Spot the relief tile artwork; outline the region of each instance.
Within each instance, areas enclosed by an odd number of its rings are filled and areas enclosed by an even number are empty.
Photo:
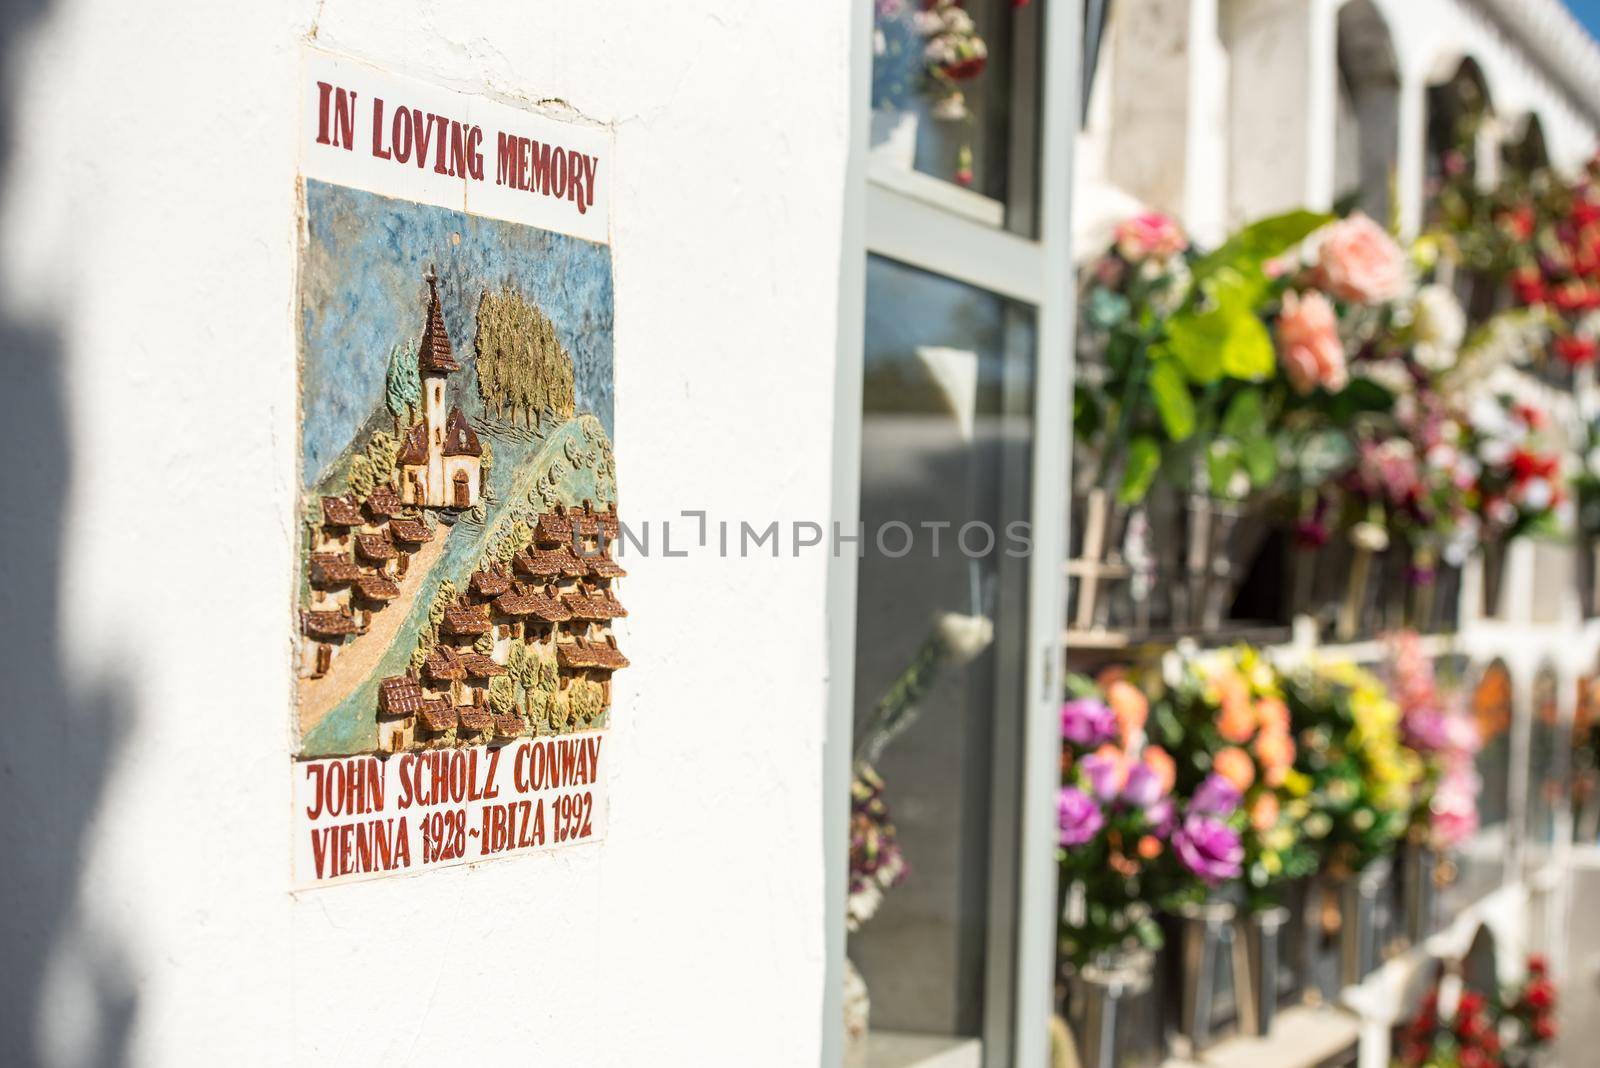
[[[297,635],[301,756],[317,757],[459,746],[601,728],[608,720],[613,672],[627,666],[614,626],[627,615],[618,587],[626,572],[611,555],[619,530],[611,441],[611,287],[609,249],[577,238],[308,180],[301,283],[303,514]]]

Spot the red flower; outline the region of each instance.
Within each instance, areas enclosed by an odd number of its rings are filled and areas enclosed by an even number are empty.
[[[1460,1068],[1496,1068],[1494,1060],[1480,1049],[1468,1047],[1461,1050],[1458,1059]]]
[[[1534,1036],[1541,1042],[1550,1042],[1557,1036],[1557,1030],[1553,1018],[1547,1014],[1535,1018],[1531,1025]]]
[[[1547,295],[1543,279],[1537,267],[1525,267],[1517,270],[1512,276],[1511,283],[1516,298],[1524,305],[1532,306],[1545,303]]]
[[[1554,348],[1557,355],[1570,366],[1580,366],[1593,361],[1600,346],[1592,339],[1576,335],[1565,335],[1555,339]]]
[[[1458,1004],[1458,1013],[1463,1016],[1477,1015],[1486,1007],[1487,1001],[1482,994],[1468,990],[1461,994]]]
[[[1593,298],[1590,288],[1581,281],[1575,279],[1559,285],[1554,294],[1554,303],[1562,312],[1569,313],[1580,311],[1591,305]]]
[[[1491,1027],[1486,1015],[1480,1012],[1464,1013],[1457,1017],[1456,1030],[1463,1043],[1475,1043],[1491,1031]]]
[[[1548,965],[1547,960],[1543,955],[1535,954],[1528,957],[1526,966],[1530,975],[1538,977],[1544,977],[1548,971]]]
[[[1553,987],[1547,980],[1539,979],[1529,985],[1524,993],[1524,999],[1528,1006],[1538,1013],[1544,1013],[1553,1008],[1555,1001],[1555,991]]]
[[[1525,241],[1532,236],[1535,224],[1534,214],[1530,206],[1521,205],[1501,214],[1499,219],[1500,225],[1516,239]]]

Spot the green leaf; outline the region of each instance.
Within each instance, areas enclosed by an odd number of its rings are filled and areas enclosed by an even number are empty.
[[[1266,427],[1263,416],[1261,391],[1256,388],[1248,388],[1235,395],[1228,405],[1220,425],[1220,430],[1223,435],[1242,441],[1262,436]]]
[[[1160,449],[1155,439],[1147,435],[1140,435],[1131,440],[1128,447],[1125,471],[1117,495],[1118,502],[1129,506],[1142,500],[1148,492],[1160,465]]]
[[[1266,261],[1280,255],[1321,227],[1334,220],[1332,215],[1301,210],[1297,210],[1259,220],[1244,227],[1220,247],[1194,264],[1191,271],[1198,284],[1223,268],[1230,268],[1252,274],[1260,272]]]
[[[1270,378],[1276,370],[1275,353],[1271,337],[1263,323],[1252,312],[1236,318],[1222,357],[1222,371],[1230,377],[1247,381],[1260,381]]]
[[[1242,442],[1243,463],[1252,486],[1259,489],[1269,484],[1277,474],[1278,461],[1276,449],[1270,438],[1258,437]]]
[[[1211,495],[1219,499],[1226,499],[1230,497],[1231,484],[1242,465],[1239,451],[1228,443],[1216,442],[1208,451],[1206,457],[1206,466]]]
[[[1183,311],[1176,314],[1168,321],[1168,335],[1166,349],[1176,359],[1191,382],[1204,385],[1218,380],[1222,374],[1222,352],[1227,343],[1230,324],[1227,317],[1218,309],[1206,312]]]
[[[1193,401],[1183,374],[1171,360],[1161,360],[1154,365],[1148,381],[1150,392],[1167,434],[1176,443],[1188,438],[1195,430],[1195,413]]]

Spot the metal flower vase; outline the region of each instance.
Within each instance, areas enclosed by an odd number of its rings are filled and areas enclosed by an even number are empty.
[[[1378,966],[1380,954],[1380,942],[1383,920],[1382,903],[1391,873],[1392,862],[1384,858],[1340,880],[1338,888],[1340,917],[1339,948],[1340,982],[1347,986],[1359,983]]]
[[[1234,946],[1235,962],[1234,967],[1238,1024],[1241,1033],[1251,1036],[1264,1036],[1270,1033],[1281,997],[1283,982],[1281,971],[1285,940],[1289,935],[1291,914],[1288,908],[1276,906],[1254,911],[1238,919]]]
[[[1232,978],[1235,905],[1228,901],[1211,899],[1203,902],[1182,906],[1177,911],[1179,930],[1176,959],[1179,1013],[1175,1030],[1186,1043],[1190,1054],[1203,1050],[1217,1039],[1217,1010],[1219,998],[1227,994],[1224,984]]]
[[[1413,842],[1407,844],[1401,856],[1400,881],[1405,936],[1410,945],[1419,945],[1434,933],[1438,926],[1439,853],[1425,844]]]
[[[1157,1016],[1158,1006],[1154,991],[1155,955],[1147,950],[1137,949],[1104,954],[1073,972],[1068,981],[1068,1021],[1080,1068],[1153,1068],[1164,1059]]]

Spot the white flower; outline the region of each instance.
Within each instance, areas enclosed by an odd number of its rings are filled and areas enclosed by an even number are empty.
[[[1432,373],[1437,374],[1450,370],[1455,364],[1457,359],[1457,351],[1453,348],[1430,342],[1418,342],[1413,349],[1413,357],[1419,366]]]
[[[1445,287],[1434,283],[1418,289],[1413,306],[1414,337],[1419,346],[1425,345],[1444,350],[1451,366],[1455,361],[1455,354],[1465,337],[1466,319],[1463,310],[1452,292]]]
[[[1507,526],[1514,522],[1517,517],[1517,508],[1508,500],[1504,498],[1497,498],[1489,504],[1489,519],[1498,525]]]
[[[1352,544],[1358,549],[1373,553],[1385,551],[1389,544],[1389,534],[1382,525],[1371,521],[1362,521],[1351,528],[1349,536]]]
[[[1521,484],[1518,495],[1522,506],[1532,511],[1542,511],[1549,507],[1553,499],[1553,491],[1547,479],[1536,477],[1527,480]]]
[[[1428,465],[1437,470],[1453,470],[1460,457],[1459,451],[1449,444],[1441,442],[1431,447],[1428,451],[1425,458]]]
[[[1380,361],[1369,361],[1358,364],[1357,374],[1375,383],[1397,398],[1408,395],[1413,391],[1414,382],[1410,372],[1397,360],[1382,360]]]
[[[983,616],[970,616],[957,613],[946,613],[940,618],[937,628],[939,638],[951,660],[957,664],[965,664],[979,656],[993,641],[994,633],[992,621]]]
[[[1509,461],[1513,452],[1513,447],[1509,441],[1499,438],[1488,438],[1481,442],[1478,448],[1479,457],[1484,464],[1495,467],[1503,466]]]
[[[873,38],[873,47],[874,55],[880,57],[884,55],[887,49],[886,38],[881,28],[875,28]]]

